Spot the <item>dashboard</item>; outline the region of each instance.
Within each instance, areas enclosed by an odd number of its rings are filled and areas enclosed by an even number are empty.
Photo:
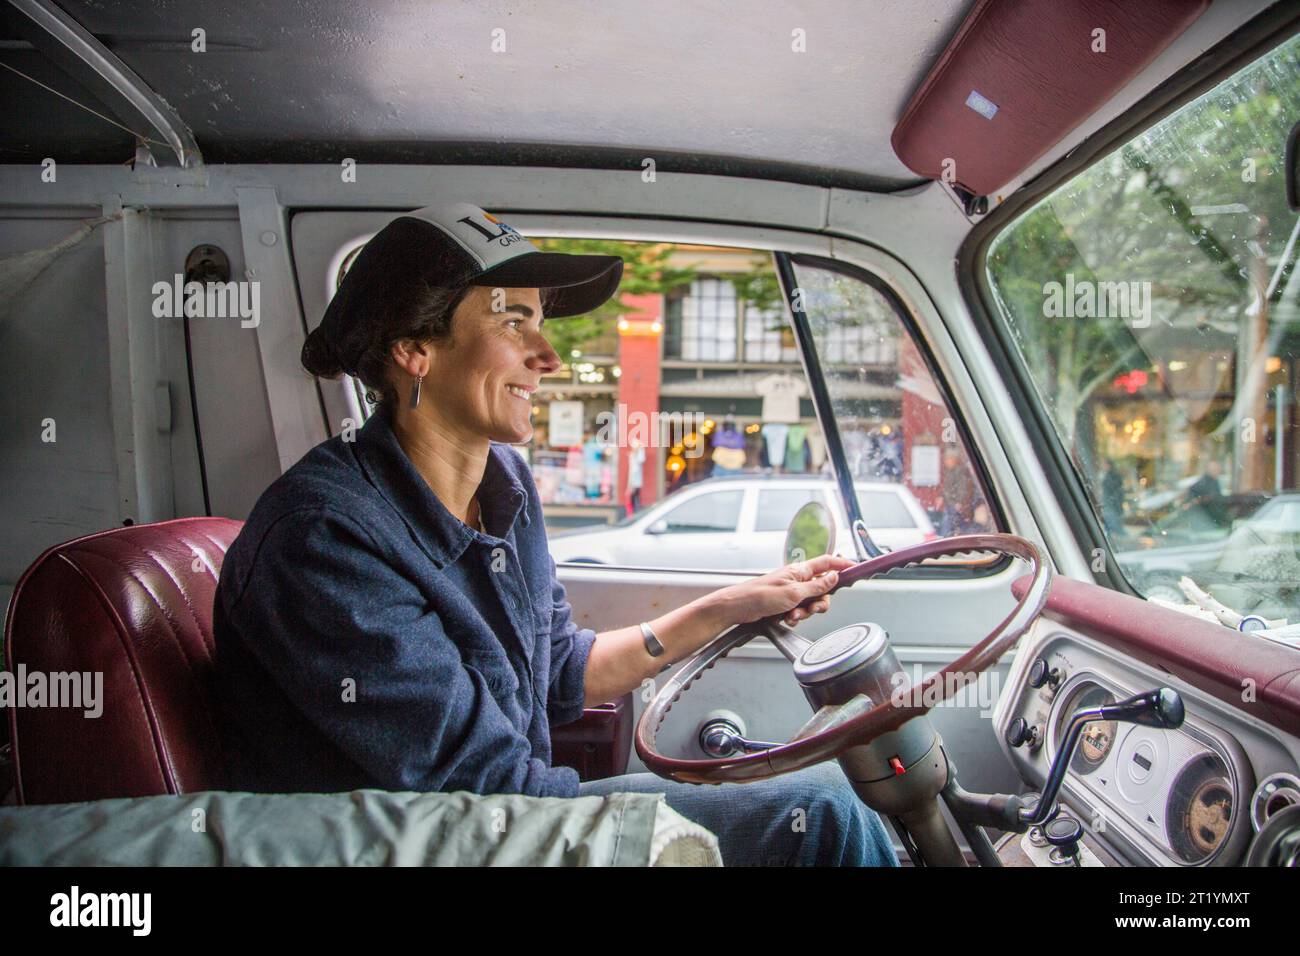
[[[1070,717],[1080,709],[1108,704],[1163,685],[1181,694],[1187,713],[1181,728],[1174,730],[1104,720],[1086,725],[1062,785],[1062,800],[1085,827],[1086,834],[1119,863],[1189,867],[1242,864],[1255,834],[1275,815],[1300,803],[1300,741],[1163,672],[1136,662],[1068,627],[1044,620],[1019,652],[994,718],[1003,749],[1023,778],[1040,790],[1065,736]]]

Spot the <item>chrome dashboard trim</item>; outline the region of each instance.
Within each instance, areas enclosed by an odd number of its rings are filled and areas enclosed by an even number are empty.
[[[1249,802],[1255,789],[1249,760],[1239,746],[1233,748],[1203,727],[1204,722],[1189,714],[1180,728],[1165,733],[1184,733],[1203,748],[1176,767],[1171,767],[1162,784],[1162,802],[1166,807],[1177,776],[1203,753],[1212,753],[1219,757],[1228,769],[1232,788],[1233,812],[1228,834],[1219,846],[1203,860],[1191,863],[1177,858],[1173,846],[1161,846],[1138,826],[1133,825],[1131,811],[1119,805],[1072,770],[1067,770],[1066,781],[1086,790],[1089,796],[1099,801],[1120,817],[1144,843],[1172,864],[1183,867],[1211,866],[1239,836],[1249,816]],[[1066,719],[1065,705],[1082,685],[1090,683],[1107,691],[1120,700],[1151,688],[1132,686],[1085,668],[1074,672],[1057,689],[1053,697],[1044,734],[1044,746],[1049,762],[1056,757],[1059,725]],[[1227,730],[1220,730],[1231,741],[1236,741]],[[1123,738],[1117,738],[1115,746],[1119,746]]]
[[[1106,833],[1087,832],[1122,864],[1179,867],[1241,865],[1254,832],[1248,821],[1253,783],[1279,772],[1297,774],[1300,767],[1300,739],[1187,683],[1182,679],[1142,662],[1065,624],[1044,618],[1022,639],[993,712],[993,724],[1000,748],[1030,789],[1041,789],[1056,742],[1055,737],[1035,752],[1009,746],[1004,737],[1007,726],[1018,715],[1042,722],[1049,737],[1066,697],[1028,687],[1027,678],[1031,663],[1041,655],[1050,659],[1059,651],[1068,668],[1060,688],[1070,687],[1076,672],[1102,673],[1102,683],[1112,689],[1171,686],[1184,696],[1189,715],[1189,734],[1196,743],[1217,754],[1229,768],[1236,789],[1233,827],[1223,845],[1209,860],[1190,864],[1172,856],[1140,831],[1136,831],[1072,771],[1066,774],[1060,799],[1086,824],[1094,818],[1095,808],[1101,808],[1107,822]]]

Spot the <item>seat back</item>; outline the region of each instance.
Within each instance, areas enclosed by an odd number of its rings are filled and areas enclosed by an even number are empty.
[[[212,608],[221,562],[243,523],[232,519],[202,517],[124,527],[86,536],[50,548],[23,574],[12,595],[4,633],[5,662],[15,699],[8,709],[17,798],[20,803],[39,804],[221,789],[226,776],[211,703],[213,649]]]

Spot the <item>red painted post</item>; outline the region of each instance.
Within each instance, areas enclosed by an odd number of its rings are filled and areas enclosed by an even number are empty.
[[[632,295],[624,294],[620,301],[634,309],[619,320],[619,363],[621,371],[618,390],[619,436],[625,436],[632,421],[631,415],[645,415],[644,422],[652,423],[660,409],[661,355],[663,296],[659,294]],[[658,447],[658,431],[646,425],[646,433],[650,439],[647,445],[640,499],[642,506],[655,502],[659,497],[663,450]],[[626,441],[620,440],[618,456],[618,501],[625,502],[627,493],[627,468],[629,449]]]

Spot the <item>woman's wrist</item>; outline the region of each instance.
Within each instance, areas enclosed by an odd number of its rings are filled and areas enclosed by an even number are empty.
[[[736,623],[734,603],[723,589],[703,596],[648,622],[668,654],[660,664],[680,660],[697,650]]]
[[[738,622],[731,587],[725,587],[707,594],[690,603],[694,614],[707,624],[707,629],[715,636],[721,633]]]

